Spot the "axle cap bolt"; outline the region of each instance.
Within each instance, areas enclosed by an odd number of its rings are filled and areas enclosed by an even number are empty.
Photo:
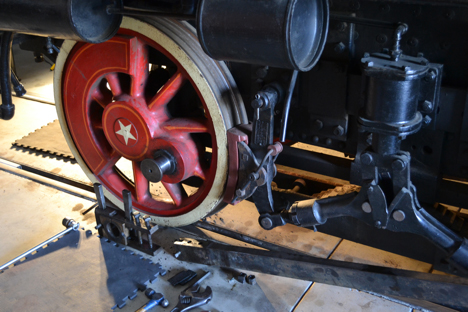
[[[143,174],[147,180],[151,182],[156,183],[161,181],[164,175],[173,174],[176,170],[176,164],[174,159],[167,151],[159,150],[155,155],[155,159],[144,159],[141,163],[140,168]]]
[[[401,171],[406,168],[406,163],[399,159],[397,160],[396,160],[392,163],[392,167],[394,171]]]
[[[373,159],[372,155],[368,153],[365,153],[361,155],[361,160],[362,164],[367,165],[372,165],[373,163]]]
[[[375,223],[375,227],[379,229],[381,229],[382,228],[381,223],[380,221],[376,221]]]
[[[405,217],[405,213],[401,210],[398,210],[394,211],[392,215],[394,220],[400,222],[404,221],[406,216]]]
[[[364,202],[361,207],[364,212],[366,213],[370,213],[372,212],[372,208],[369,202]]]

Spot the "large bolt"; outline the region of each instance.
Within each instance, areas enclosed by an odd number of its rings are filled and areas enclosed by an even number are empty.
[[[335,53],[339,53],[343,52],[346,48],[346,46],[343,42],[339,42],[339,43],[335,45],[334,49]]]
[[[426,100],[422,103],[421,108],[424,113],[428,113],[432,112],[433,108],[433,106],[432,102],[431,102],[427,100]]]
[[[369,202],[364,202],[361,206],[362,210],[366,213],[370,213],[372,212],[372,208]]]
[[[156,183],[161,181],[164,175],[169,175],[175,172],[176,168],[176,164],[175,160],[168,152],[164,151],[158,151],[155,155],[155,159],[146,159],[141,162],[140,168],[143,174],[147,180],[151,182]]]
[[[321,120],[317,119],[317,121],[316,119],[313,125],[313,129],[316,130],[321,130],[323,127],[323,122]]]
[[[425,78],[423,78],[427,81],[431,81],[436,79],[437,75],[434,69],[430,69],[427,73]]]
[[[426,126],[430,124],[432,120],[430,116],[428,115],[427,115],[423,118],[423,122]]]
[[[251,105],[254,109],[258,109],[263,107],[264,105],[265,107],[265,102],[262,96],[258,94],[256,94],[254,99],[251,103]]]
[[[241,197],[245,196],[246,192],[245,190],[241,189],[237,189],[236,192],[236,196],[240,198]]]
[[[401,210],[397,210],[393,212],[392,216],[394,220],[400,222],[404,221],[406,216],[405,217],[405,213]]]
[[[342,136],[344,133],[344,128],[340,125],[338,125],[338,126],[334,128],[333,133],[334,135],[338,136]]]
[[[272,222],[271,218],[265,217],[263,218],[262,218],[260,222],[261,226],[265,229],[271,229],[273,226],[273,220]]]
[[[368,153],[365,153],[361,155],[360,160],[361,158],[361,163],[365,165],[369,165],[373,164],[373,159],[372,155]]]
[[[395,171],[401,171],[406,168],[406,163],[403,161],[399,159],[395,160],[392,164],[392,169]]]

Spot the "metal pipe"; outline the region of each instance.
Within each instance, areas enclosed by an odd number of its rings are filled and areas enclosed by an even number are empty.
[[[64,39],[70,39],[78,41],[84,41],[92,43],[101,43],[113,37],[117,32],[120,27],[122,19],[121,15],[108,15],[106,11],[107,5],[111,2],[100,0],[50,0],[46,1],[28,0],[0,0],[0,30],[11,32]]]
[[[292,74],[290,83],[286,98],[285,103],[283,110],[282,122],[281,127],[281,131],[280,142],[284,142],[286,139],[286,135],[287,125],[289,114],[291,101],[295,86],[297,80],[298,72],[297,70],[294,70]]]
[[[358,17],[351,16],[347,15],[343,15],[336,13],[331,13],[330,15],[330,19],[336,21],[350,23],[373,27],[382,28],[394,29],[398,27],[399,23],[388,22],[379,20],[369,19]]]
[[[62,223],[67,229],[57,234],[40,244],[20,255],[4,264],[0,267],[0,271],[1,271],[25,257],[33,252],[55,240],[71,231],[75,231],[79,228],[79,223],[78,223],[72,219],[66,218],[64,218],[62,222]]]
[[[232,231],[228,229],[217,226],[206,222],[199,221],[193,224],[195,226],[218,234],[234,239],[253,245],[259,247],[267,249],[271,251],[284,252],[283,253],[309,255],[299,250],[292,249],[287,247],[280,246],[276,244],[257,239],[248,235],[243,234]]]
[[[155,17],[159,17],[172,18],[182,20],[196,20],[195,14],[172,13],[170,12],[162,12],[154,10],[148,10],[138,9],[126,7],[122,8],[117,8],[112,6],[107,8],[107,14],[117,14],[129,16],[136,16]]]
[[[14,114],[15,108],[12,102],[11,81],[11,50],[13,39],[13,32],[3,32],[1,44],[0,67],[0,85],[2,100],[2,105],[0,105],[0,117],[5,120],[9,120],[13,118]]]

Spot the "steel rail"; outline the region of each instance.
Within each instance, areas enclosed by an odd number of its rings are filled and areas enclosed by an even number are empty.
[[[173,244],[178,255],[177,260],[192,262],[201,264],[246,270],[298,279],[374,292],[384,295],[404,297],[429,301],[454,308],[466,310],[468,306],[468,279],[464,278],[417,272],[378,266],[326,259],[309,256],[241,247],[232,246],[210,242],[196,241],[192,239],[189,241],[178,241]]]

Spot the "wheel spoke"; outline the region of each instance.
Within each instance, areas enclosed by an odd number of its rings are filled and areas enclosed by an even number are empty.
[[[102,122],[103,121],[97,120],[93,122],[92,127],[95,129],[102,130],[103,132],[103,127]]]
[[[176,206],[180,206],[183,200],[189,196],[187,194],[181,183],[168,183],[163,181],[162,183],[173,200]]]
[[[116,97],[122,94],[122,91],[118,75],[117,73],[112,73],[107,75],[106,74],[106,79],[109,85],[109,87],[114,97]]]
[[[185,133],[205,133],[209,132],[206,120],[202,119],[190,118],[176,118],[166,122],[162,127],[167,131],[175,131]]]
[[[150,198],[149,187],[149,183],[147,179],[146,179],[141,171],[140,166],[140,162],[133,162],[132,167],[133,165],[133,170],[135,187],[135,191],[136,199],[141,202],[147,200],[149,196]]]
[[[99,88],[97,88],[93,91],[92,96],[93,101],[97,102],[102,108],[105,108],[108,104],[112,102],[112,96],[110,92],[106,94],[107,93],[102,92]]]
[[[94,169],[94,172],[98,175],[102,175],[106,173],[107,171],[112,170],[113,170],[114,165],[120,160],[121,156],[118,154],[114,152],[107,158],[103,161],[101,163],[98,167]]]
[[[164,85],[157,93],[150,102],[148,106],[151,111],[156,111],[160,108],[168,104],[171,100],[177,93],[183,85],[186,79],[180,71],[177,71]]]
[[[131,38],[129,46],[129,65],[130,63],[129,73],[132,79],[131,84],[131,88],[130,92],[132,97],[139,97],[143,96],[149,72],[148,49],[146,45],[140,40],[136,38]]]
[[[206,180],[206,176],[205,169],[204,171],[202,167],[199,163],[194,170],[194,175],[197,177],[201,178],[202,180]]]

